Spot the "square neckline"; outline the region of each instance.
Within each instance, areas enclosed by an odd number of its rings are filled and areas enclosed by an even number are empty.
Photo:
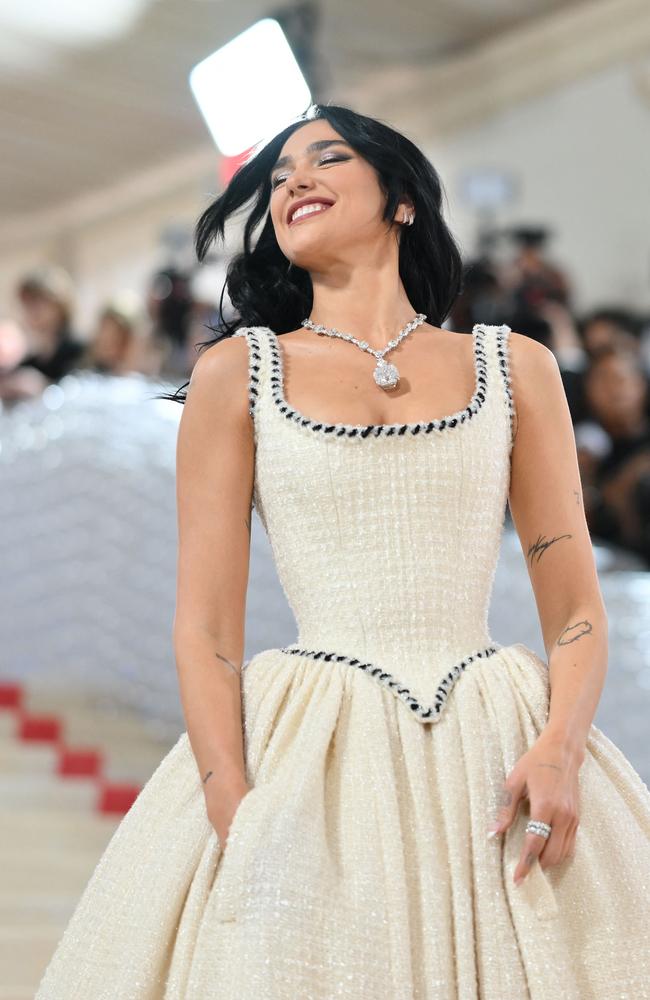
[[[462,425],[480,411],[487,397],[487,360],[484,342],[487,324],[475,323],[471,331],[474,374],[474,389],[468,405],[455,412],[439,418],[405,423],[351,424],[343,422],[328,423],[311,418],[288,402],[284,392],[284,358],[278,335],[268,325],[257,328],[266,333],[270,350],[271,372],[270,379],[272,400],[275,408],[288,419],[313,431],[335,437],[358,438],[412,434],[426,434],[436,431],[450,430]]]

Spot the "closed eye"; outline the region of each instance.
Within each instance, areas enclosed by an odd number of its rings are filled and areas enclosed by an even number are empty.
[[[318,161],[318,165],[325,165],[329,163],[343,162],[352,158],[348,156],[342,155],[331,155],[322,158]],[[279,174],[274,177],[270,183],[273,191],[286,176],[285,174]]]

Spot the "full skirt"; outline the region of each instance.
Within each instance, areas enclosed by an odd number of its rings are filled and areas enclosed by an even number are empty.
[[[506,835],[486,838],[506,775],[539,735],[548,717],[549,668],[530,648],[517,643],[471,665],[457,683],[437,723],[421,724],[392,692],[352,666],[269,649],[255,655],[241,675],[249,790],[238,807],[224,848],[206,816],[204,792],[187,734],[183,733],[151,777],[113,835],[89,881],[41,981],[35,1000],[460,1000],[639,1000],[650,996],[650,792],[623,753],[593,725],[579,774],[580,822],[573,856],[544,871],[537,862],[519,888],[513,882],[528,816],[526,799]]]

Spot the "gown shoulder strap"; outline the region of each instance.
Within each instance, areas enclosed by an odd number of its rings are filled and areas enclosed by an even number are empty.
[[[511,450],[514,441],[515,415],[512,387],[510,356],[510,338],[511,328],[506,324],[497,325],[479,324],[475,325],[480,329],[482,341],[485,346],[488,361],[491,390],[496,396],[499,402],[499,408],[504,414],[509,426],[509,445]]]
[[[248,408],[251,416],[254,420],[259,410],[259,401],[268,378],[269,362],[268,334],[264,327],[241,327],[234,332],[231,337],[241,337],[246,339],[248,348]]]
[[[507,324],[503,324],[497,328],[496,337],[497,356],[501,380],[501,385],[510,427],[510,448],[514,442],[515,421],[515,412],[512,386],[510,348],[510,337],[511,329]]]

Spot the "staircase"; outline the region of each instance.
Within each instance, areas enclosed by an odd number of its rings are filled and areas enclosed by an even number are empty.
[[[66,693],[27,691],[19,684],[0,682],[0,1000],[31,1000],[47,963],[88,880],[121,819],[170,746],[155,740],[138,719],[124,710],[117,712],[98,708],[87,698],[75,698]]]

